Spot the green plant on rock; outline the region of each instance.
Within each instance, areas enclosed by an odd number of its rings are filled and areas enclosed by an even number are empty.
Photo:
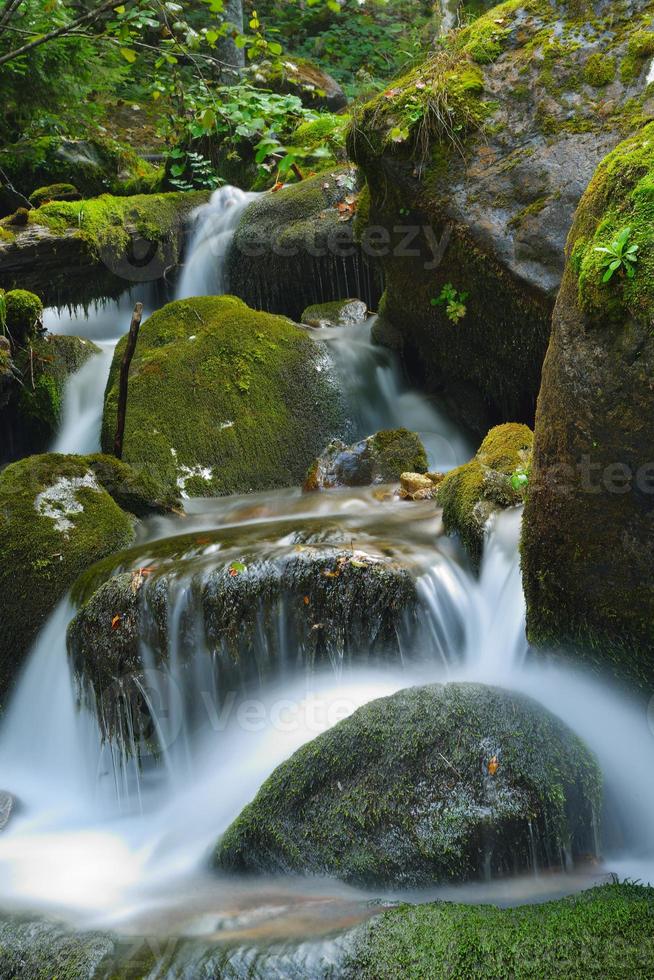
[[[467,308],[465,304],[469,294],[466,292],[460,292],[449,282],[442,287],[441,292],[438,297],[431,300],[432,306],[445,306],[446,316],[452,323],[456,325],[466,316]]]
[[[601,282],[608,283],[617,271],[631,279],[635,276],[635,267],[638,260],[638,244],[629,244],[631,233],[631,227],[624,227],[617,234],[609,246],[596,246],[594,251],[604,255],[603,264],[605,271]]]
[[[179,191],[189,191],[197,189],[215,190],[224,183],[215,171],[210,161],[200,153],[189,150],[185,151],[178,147],[169,154],[171,161],[169,183]]]
[[[525,490],[529,483],[529,476],[528,467],[521,465],[515,469],[511,477],[511,485],[514,491],[519,493]]]

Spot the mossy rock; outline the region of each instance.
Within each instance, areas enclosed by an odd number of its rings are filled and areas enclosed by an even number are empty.
[[[292,144],[301,147],[311,150],[322,148],[327,148],[331,155],[329,164],[341,164],[347,162],[346,136],[351,122],[350,116],[343,113],[339,115],[323,112],[315,120],[300,123],[292,137]]]
[[[45,451],[56,435],[61,425],[65,386],[70,375],[78,370],[90,357],[99,353],[99,348],[90,341],[82,338],[50,334],[35,338],[28,346],[18,347],[13,356],[13,383],[7,393],[4,406],[0,410],[0,432],[1,436],[0,463]]]
[[[348,148],[368,179],[370,252],[382,229],[391,245],[382,254],[386,289],[381,312],[403,333],[405,361],[415,380],[445,395],[462,418],[475,395],[475,428],[481,435],[492,423],[514,420],[532,424],[556,295],[562,278],[564,246],[576,207],[599,161],[626,136],[654,116],[654,88],[647,84],[647,51],[652,44],[653,0],[631,0],[618,8],[607,0],[592,5],[544,0],[510,0],[459,30],[449,33],[431,57],[354,113]],[[453,323],[438,298],[446,285],[466,295],[464,317]]]
[[[365,261],[360,247],[354,241],[353,223],[360,180],[357,169],[349,165],[330,170],[277,191],[263,194],[249,205],[241,218],[227,261],[228,288],[254,308],[284,314],[298,321],[306,307],[331,301],[355,293],[372,309],[376,308],[381,290],[378,269]]]
[[[443,510],[443,521],[446,532],[458,534],[475,565],[480,565],[487,525],[491,517],[500,510],[523,503],[527,486],[533,443],[533,433],[527,425],[507,422],[490,430],[473,459],[445,475],[436,497]]]
[[[0,568],[0,593],[2,597],[2,613],[0,617],[0,690],[5,691],[18,675],[24,657],[37,633],[56,604],[64,595],[82,570],[101,558],[128,545],[133,540],[134,519],[122,511],[102,485],[84,457],[49,454],[27,458],[5,468],[0,475],[0,548],[3,558]]]
[[[44,136],[32,139],[25,139],[0,150],[0,166],[12,184],[27,197],[40,188],[64,184],[74,185],[84,196],[93,196],[108,192],[130,194],[157,191],[161,173],[151,164],[143,160],[131,149],[110,138],[70,139],[57,136]]]
[[[331,113],[335,113],[347,107],[347,97],[338,82],[321,67],[310,60],[292,57],[285,57],[282,62],[271,63],[259,62],[254,69],[253,80],[255,84],[278,93],[297,96],[306,107],[315,110],[326,110]]]
[[[17,283],[36,291],[48,305],[88,303],[91,299],[122,295],[128,283],[152,282],[161,279],[166,271],[179,263],[189,218],[193,211],[208,200],[208,191],[140,194],[122,197],[106,194],[87,200],[65,200],[51,201],[28,212],[27,225],[19,229],[0,223],[0,287],[10,289]]]
[[[306,308],[302,314],[301,322],[306,325],[320,328],[332,326],[350,326],[365,321],[368,315],[367,305],[363,301],[356,299],[346,299],[320,304],[316,304]]]
[[[5,323],[6,331],[14,346],[19,346],[34,338],[40,331],[42,326],[43,304],[40,298],[33,293],[23,289],[14,289],[4,294],[5,316]]]
[[[38,208],[43,205],[52,201],[80,200],[83,196],[74,185],[69,183],[57,183],[47,186],[38,188],[31,193],[29,197],[29,202],[34,208]]]
[[[654,578],[654,527],[652,449],[654,442],[654,398],[650,384],[654,368],[654,234],[654,127],[653,123],[622,144],[602,162],[579,206],[568,242],[566,271],[554,314],[552,338],[545,363],[536,424],[533,464],[523,526],[522,558],[529,638],[533,645],[556,650],[637,685],[649,696],[654,680]],[[630,242],[640,245],[633,279],[618,271],[604,284],[605,254],[596,250],[610,244],[619,230],[631,227]]]
[[[400,481],[400,475],[408,471],[426,473],[428,466],[426,453],[419,435],[404,429],[381,431],[349,447],[338,439],[332,442],[310,468],[304,486],[305,490],[310,491],[349,486],[366,486]]]
[[[601,796],[599,767],[582,743],[566,726],[530,698],[477,684],[449,684],[412,688],[370,703],[299,750],[274,772],[216,846],[215,866],[225,872],[308,873],[333,876],[361,886],[406,887],[517,874],[538,867],[564,867],[567,853],[574,859],[595,851],[594,830]]]
[[[356,931],[339,974],[345,980],[419,980],[444,977],[482,977],[486,980],[532,980],[536,978],[583,980],[588,977],[616,978],[629,976],[643,980],[654,972],[654,936],[651,925],[654,914],[654,889],[629,883],[598,886],[580,894],[547,903],[506,908],[443,902],[421,905],[403,905],[385,912]]]
[[[142,327],[131,369],[123,458],[135,468],[152,476],[160,485],[188,496],[208,496],[300,484],[312,460],[330,438],[346,429],[345,409],[330,374],[327,349],[287,319],[253,311],[235,297],[207,297],[174,302],[155,313]],[[115,434],[119,368],[125,345],[125,338],[118,345],[107,385],[101,445],[110,450]]]
[[[93,566],[76,584],[74,596],[81,608],[69,627],[68,642],[71,661],[81,689],[88,694],[89,705],[102,705],[100,721],[105,736],[115,738],[127,730],[134,731],[137,744],[150,727],[135,686],[143,678],[142,643],[147,643],[155,667],[167,670],[173,642],[170,629],[174,629],[180,695],[188,698],[190,711],[197,693],[193,684],[183,691],[183,678],[202,668],[201,659],[206,656],[215,688],[207,692],[221,706],[227,693],[265,686],[289,672],[307,674],[337,664],[348,665],[397,662],[406,652],[408,638],[416,624],[418,602],[414,574],[401,562],[347,549],[346,535],[318,525],[308,536],[300,534],[293,520],[280,525],[275,534],[293,543],[262,548],[259,537],[243,537],[243,527],[184,536],[133,548]],[[180,575],[189,586],[184,610],[176,613]]]

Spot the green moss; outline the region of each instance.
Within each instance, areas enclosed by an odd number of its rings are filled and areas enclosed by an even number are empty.
[[[359,930],[342,974],[346,980],[395,980],[400,976],[408,980],[442,977],[529,980],[536,978],[583,980],[589,978],[649,977],[654,970],[654,889],[626,883],[604,885],[562,900],[507,909],[490,906],[459,905],[445,902],[417,906],[403,905],[384,913]]]
[[[634,81],[638,79],[644,67],[646,59],[654,56],[654,33],[650,30],[637,30],[630,38],[628,43],[627,52],[622,61],[620,68],[621,79],[626,83]]]
[[[311,460],[343,423],[338,395],[320,368],[323,353],[308,335],[289,320],[253,311],[234,297],[207,297],[171,303],[153,315],[141,329],[137,351],[132,363],[123,459],[154,478],[162,487],[212,495],[300,483]],[[117,346],[106,395],[102,442],[107,450],[113,445],[118,391],[118,371],[125,339]]]
[[[510,478],[518,468],[526,472],[529,466],[533,442],[533,432],[524,424],[507,423],[491,429],[481,445],[475,457],[468,463],[448,473],[438,489],[437,499],[443,510],[443,523],[447,533],[457,533],[476,566],[480,564],[482,555],[486,526],[491,515],[499,509],[517,505],[524,500],[524,489],[514,489]]]
[[[41,324],[43,311],[43,305],[39,297],[29,291],[21,289],[16,289],[5,293],[4,297],[6,310],[6,328],[13,341],[18,344],[24,343],[27,339],[34,336]]]
[[[29,200],[33,207],[37,208],[46,203],[56,200],[77,200],[81,198],[81,194],[75,186],[69,183],[58,183],[42,187],[37,189],[30,194]]]
[[[428,462],[426,452],[419,436],[405,429],[380,431],[372,437],[372,447],[378,459],[381,478],[386,482],[396,481],[403,472],[426,473],[428,468]]]
[[[84,457],[50,454],[28,458],[8,466],[0,475],[0,548],[3,558],[0,568],[0,592],[3,604],[0,620],[0,689],[5,690],[16,677],[29,646],[48,615],[82,570],[111,552],[127,546],[133,539],[133,519],[125,514],[96,480]]]
[[[588,58],[584,67],[584,81],[593,87],[600,88],[609,84],[616,78],[616,64],[614,58],[600,53],[596,53]]]
[[[599,767],[580,741],[561,722],[530,699],[478,684],[448,684],[412,688],[370,703],[305,746],[275,770],[217,845],[217,867],[231,871],[325,873],[356,884],[403,887],[475,879],[483,872],[484,840],[493,839],[489,858],[493,877],[531,867],[529,823],[535,848],[545,866],[559,863],[562,846],[579,855],[593,846],[593,816],[602,794]],[[494,757],[500,764],[490,785],[487,765]]]
[[[654,122],[618,147],[602,162],[589,186],[571,232],[568,245],[572,263],[578,277],[579,301],[582,309],[591,316],[602,316],[621,322],[629,315],[643,322],[651,322],[654,312],[654,293],[651,288],[654,271]],[[628,244],[637,244],[639,248],[635,277],[631,280],[619,270],[607,284],[602,282],[605,269],[605,257],[597,248],[609,246],[619,231],[626,227],[632,228]]]
[[[301,123],[292,136],[290,141],[292,145],[311,150],[325,145],[330,149],[332,161],[344,162],[346,158],[346,137],[350,122],[350,116],[346,114],[338,115],[327,113],[321,113],[314,121]]]

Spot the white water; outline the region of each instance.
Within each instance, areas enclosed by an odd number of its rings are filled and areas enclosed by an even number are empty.
[[[221,295],[229,291],[226,276],[226,258],[240,218],[247,205],[259,195],[226,185],[214,192],[209,203],[198,208],[195,215],[194,228],[186,262],[182,271],[176,294],[178,299],[207,295]]]

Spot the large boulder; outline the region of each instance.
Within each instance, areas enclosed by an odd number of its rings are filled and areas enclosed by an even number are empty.
[[[17,674],[31,643],[55,605],[65,594],[82,570],[105,556],[130,544],[134,535],[134,517],[120,508],[103,484],[103,473],[112,473],[112,459],[51,454],[26,458],[5,468],[0,475],[0,636],[0,693],[4,693]],[[111,476],[113,493],[124,486],[125,466]],[[142,481],[142,501],[150,499],[152,487]],[[132,474],[132,492],[138,478]]]
[[[428,467],[426,452],[419,436],[405,429],[381,431],[350,446],[338,440],[332,441],[310,468],[303,488],[308,491],[321,490],[348,486],[352,487],[397,482],[405,471],[425,473]]]
[[[608,0],[589,5],[561,0],[511,0],[447,36],[429,61],[397,81],[354,115],[349,152],[367,175],[371,236],[367,249],[381,251],[386,283],[382,312],[403,334],[407,364],[418,380],[449,395],[461,414],[476,397],[476,428],[482,434],[490,424],[514,419],[532,424],[553,306],[563,271],[563,248],[576,206],[598,163],[618,142],[654,114],[654,91],[648,82],[649,60],[654,49],[652,27],[653,0],[629,0],[618,9]],[[388,236],[382,248],[378,245],[382,231]]]
[[[490,429],[472,460],[446,474],[438,489],[437,498],[443,509],[443,525],[448,534],[457,533],[476,567],[480,564],[489,519],[500,510],[523,503],[528,483],[534,435],[526,424],[508,423]]]
[[[344,408],[330,373],[327,349],[287,319],[253,311],[235,297],[205,297],[171,303],[151,316],[142,327],[131,369],[123,458],[140,471],[147,472],[167,488],[176,488],[185,496],[206,496],[300,484],[315,456],[331,438],[347,429]],[[108,383],[102,433],[102,446],[111,449],[116,428],[119,370],[126,339],[118,343]]]
[[[318,110],[325,110],[334,113],[344,110],[349,100],[338,82],[321,67],[308,59],[292,57],[288,57],[274,64],[263,62],[256,65],[253,70],[253,79],[255,84],[281,94],[296,95],[307,108]]]
[[[522,550],[529,639],[535,645],[568,650],[598,667],[632,679],[649,693],[654,681],[654,470],[654,397],[651,380],[654,369],[654,236],[652,230],[652,199],[654,184],[654,127],[653,123],[622,144],[601,163],[581,203],[568,241],[566,272],[556,306],[537,413],[533,464],[524,521]],[[624,264],[606,283],[607,252],[623,229],[629,229],[624,250],[638,245],[634,277],[626,276]]]
[[[278,190],[265,193],[250,204],[243,214],[227,259],[229,290],[253,307],[287,315],[298,321],[307,307],[352,295],[360,297],[372,309],[376,309],[381,291],[378,269],[366,261],[360,248],[354,241],[354,220],[357,210],[361,180],[358,171],[350,165],[344,165]]]
[[[276,535],[290,537],[290,544],[275,546],[246,542],[237,530],[187,536],[125,552],[90,570],[75,590],[82,607],[69,627],[68,642],[74,672],[93,705],[99,706],[101,727],[109,738],[129,729],[138,736],[145,719],[141,712],[127,719],[123,716],[136,701],[122,696],[140,684],[144,668],[141,645],[144,641],[151,652],[150,666],[173,671],[180,691],[184,690],[184,676],[189,680],[187,695],[192,709],[198,693],[193,682],[203,660],[210,666],[215,691],[207,691],[221,704],[227,692],[242,691],[288,675],[334,665],[398,660],[416,623],[418,600],[414,575],[408,565],[381,556],[347,549],[344,532],[342,545],[322,543],[324,536],[334,538],[334,531],[321,529],[307,536],[293,530],[293,524],[276,527]],[[176,663],[170,663],[170,650],[176,649]]]
[[[496,688],[473,684],[449,684],[412,688],[370,703],[298,751],[276,770],[218,843],[214,864],[223,871],[292,872],[328,875],[365,886],[408,887],[522,873],[535,867],[558,868],[595,849],[595,825],[600,799],[600,773],[594,758],[566,726],[531,699]]]
[[[44,136],[21,140],[0,150],[0,166],[4,179],[9,181],[11,186],[27,197],[37,190],[52,185],[70,184],[85,196],[95,196],[106,192],[132,194],[156,190],[160,174],[155,167],[141,158],[130,148],[108,138],[74,139],[58,136]]]
[[[593,976],[608,978],[650,976],[654,970],[654,936],[650,927],[654,909],[654,888],[616,882],[544,904],[524,904],[513,908],[444,902],[401,906],[389,910],[355,931],[338,974],[344,980],[421,980],[445,977],[483,977],[487,980],[527,980],[534,977],[563,978]]]

